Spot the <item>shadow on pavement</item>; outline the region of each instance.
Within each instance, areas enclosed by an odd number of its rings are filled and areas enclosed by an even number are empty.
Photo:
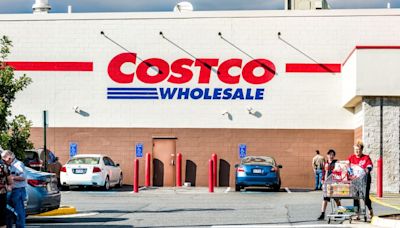
[[[152,210],[97,210],[92,212],[104,213],[104,214],[108,213],[112,214],[113,213],[121,214],[136,213],[169,213],[186,212],[190,212],[209,211],[232,211],[235,209],[225,208],[180,208],[182,209],[178,209]]]
[[[246,189],[241,191],[243,192],[277,192],[273,190],[273,189],[265,187],[248,187],[246,188],[244,188]],[[285,189],[280,189],[279,192],[285,192]]]
[[[75,227],[84,228],[88,228],[92,227],[101,228],[131,228],[135,226],[127,225],[61,225],[53,224],[51,225],[42,225],[39,227],[48,228],[52,227],[63,228]]]
[[[124,185],[120,188],[114,187],[107,191],[106,191],[100,187],[82,186],[74,186],[69,188],[69,190],[61,190],[61,192],[70,191],[88,192],[94,192],[92,191],[99,192],[132,192],[133,190],[133,189],[132,185]]]

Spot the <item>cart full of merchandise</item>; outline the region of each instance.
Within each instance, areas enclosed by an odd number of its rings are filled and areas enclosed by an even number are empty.
[[[367,219],[366,208],[365,202],[367,183],[367,176],[364,170],[360,166],[351,165],[346,161],[339,161],[341,162],[336,162],[335,167],[331,174],[326,179],[323,185],[323,195],[330,198],[331,213],[327,215],[328,223],[332,221],[340,221],[347,220],[351,223],[353,217],[363,218],[366,223]],[[359,200],[359,206],[337,206],[335,200],[350,199]]]

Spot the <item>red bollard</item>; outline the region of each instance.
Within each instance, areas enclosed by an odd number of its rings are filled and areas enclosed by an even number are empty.
[[[150,176],[151,160],[151,154],[149,153],[146,154],[145,172],[145,187],[149,187],[150,185]]]
[[[214,188],[213,173],[213,160],[211,159],[209,159],[209,191],[210,193],[214,192]]]
[[[381,198],[383,194],[383,159],[381,158],[379,158],[377,162],[377,197],[379,197]]]
[[[176,185],[177,187],[181,187],[182,185],[182,177],[181,173],[182,167],[182,155],[183,154],[179,153],[178,152],[176,160],[177,158],[176,164],[177,162],[176,169]]]
[[[217,155],[213,153],[212,155],[213,165],[213,174],[214,186],[217,186],[217,172],[218,174],[217,166],[218,162],[217,164]]]
[[[134,178],[133,191],[136,193],[138,193],[139,189],[138,187],[139,171],[139,161],[140,160],[136,159],[134,161]]]

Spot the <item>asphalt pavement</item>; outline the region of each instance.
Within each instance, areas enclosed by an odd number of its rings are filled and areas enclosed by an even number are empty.
[[[325,221],[317,221],[320,211],[322,196],[322,192],[297,189],[282,189],[279,193],[266,189],[250,189],[240,192],[235,192],[229,188],[216,188],[214,193],[208,193],[208,189],[199,187],[185,188],[142,188],[139,193],[133,193],[131,185],[120,189],[114,189],[108,192],[90,189],[66,191],[62,192],[62,204],[76,207],[79,213],[70,216],[50,217],[43,217],[31,216],[27,218],[27,227],[94,227],[98,228],[107,227],[125,228],[132,227],[369,227],[368,223],[344,224],[337,222],[328,225]],[[396,209],[373,203],[375,214],[383,214],[396,213]],[[353,201],[343,201],[343,205],[350,205]]]

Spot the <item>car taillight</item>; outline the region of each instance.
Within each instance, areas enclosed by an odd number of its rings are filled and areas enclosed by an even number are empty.
[[[93,173],[101,172],[101,169],[98,167],[93,167]]]
[[[45,187],[47,186],[47,182],[45,181],[40,180],[28,179],[27,183],[28,181],[28,185],[29,184],[34,187]]]
[[[66,168],[67,167],[63,166],[62,167],[60,170],[60,172],[67,172]]]
[[[40,161],[38,162],[29,162],[29,166],[32,167],[41,167],[42,166],[42,162]]]
[[[271,172],[275,172],[279,169],[276,167],[272,167],[271,170]]]
[[[240,167],[238,169],[237,167],[237,172],[244,172],[244,169]]]

